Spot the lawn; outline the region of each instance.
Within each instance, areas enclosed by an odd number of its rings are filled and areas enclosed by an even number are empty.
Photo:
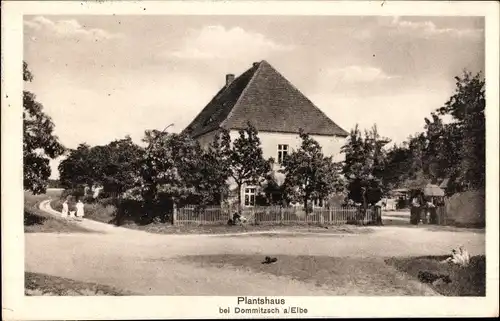
[[[444,283],[430,285],[434,290],[443,295],[448,296],[485,296],[486,272],[486,261],[485,256],[475,256],[471,258],[470,265],[466,267],[461,267],[457,265],[439,263],[448,257],[444,256],[427,256],[425,257],[403,258],[394,258],[388,259],[385,261],[400,271],[404,272],[418,280],[418,273],[421,271],[427,271],[436,274],[442,274],[449,275],[452,282],[448,284]]]
[[[273,236],[273,232],[280,231],[285,232],[291,232],[333,234],[339,234],[368,233],[372,231],[371,228],[358,226],[330,226],[326,227],[301,225],[297,226],[275,225],[276,226],[265,225],[246,225],[240,226],[218,225],[182,225],[160,224],[136,225],[138,224],[126,224],[120,226],[123,227],[140,230],[152,233],[163,234],[226,234],[252,232],[269,232],[269,236]]]
[[[24,233],[61,233],[84,232],[91,232],[73,223],[62,219],[60,219],[55,217],[40,210],[38,207],[41,202],[50,198],[59,197],[61,191],[48,191],[48,193],[39,195],[34,195],[28,192],[24,192]]]
[[[437,295],[433,291],[410,276],[385,263],[382,258],[361,258],[314,256],[299,256],[277,255],[277,262],[269,264],[263,264],[265,256],[259,255],[232,255],[223,254],[219,255],[184,256],[179,260],[196,264],[200,266],[209,266],[221,268],[227,268],[257,273],[257,277],[261,275],[270,274],[281,277],[285,277],[314,284],[319,287],[327,287],[334,290],[337,295],[380,296],[397,296],[404,295],[408,296]]]
[[[30,296],[98,296],[108,295],[113,296],[118,296],[133,295],[131,293],[107,286],[94,283],[89,283],[81,282],[65,278],[57,277],[39,273],[25,272],[25,295]]]

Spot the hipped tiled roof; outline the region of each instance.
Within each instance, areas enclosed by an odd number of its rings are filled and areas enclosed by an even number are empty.
[[[195,138],[219,128],[232,129],[236,130],[245,128],[249,121],[260,131],[291,133],[298,133],[301,128],[308,134],[345,136],[349,134],[329,118],[265,60],[255,64],[227,86],[224,86],[210,102],[186,128],[185,132]]]

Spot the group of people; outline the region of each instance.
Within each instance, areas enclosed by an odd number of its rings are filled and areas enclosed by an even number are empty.
[[[436,207],[443,204],[440,199],[432,197],[426,197],[422,194],[417,194],[412,198],[411,203],[412,216],[411,221],[415,224],[422,223],[427,224],[431,223],[436,223],[437,218]]]
[[[77,219],[82,219],[84,215],[84,205],[82,201],[78,200],[74,206],[70,211],[69,201],[70,200],[66,199],[63,204],[62,212],[62,217],[66,219],[68,218]]]

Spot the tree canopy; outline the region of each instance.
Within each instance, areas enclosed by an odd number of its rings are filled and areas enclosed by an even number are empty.
[[[364,138],[357,124],[349,135],[345,144],[341,149],[345,154],[345,160],[342,168],[342,172],[347,181],[348,197],[355,202],[362,203],[374,204],[381,199],[383,192],[387,185],[384,185],[384,181],[386,170],[387,151],[383,148],[391,141],[380,135],[375,124],[370,131],[365,131]]]
[[[429,182],[436,183],[446,178],[451,182],[448,189],[449,193],[466,189],[484,189],[485,175],[485,120],[484,113],[485,103],[484,88],[485,82],[481,73],[473,75],[465,70],[461,76],[455,77],[456,83],[455,91],[442,107],[438,108],[425,119],[424,131],[413,136],[399,146],[395,146],[388,151],[387,163],[384,176],[387,182],[394,186],[410,187]]]
[[[283,165],[281,172],[285,174],[284,188],[286,197],[291,201],[301,201],[308,212],[309,209],[309,200],[323,200],[336,190],[339,186],[340,180],[339,172],[336,165],[331,157],[325,157],[322,151],[320,144],[301,129],[300,136],[302,142],[300,148],[292,152],[284,158]]]
[[[36,96],[31,92],[23,90],[23,177],[24,189],[36,194],[45,193],[51,173],[49,163],[49,159],[53,159],[63,154],[64,150],[64,146],[60,143],[58,138],[54,133],[55,126],[51,118],[43,112],[43,105],[36,101]],[[23,61],[23,78],[24,82],[29,82],[33,80],[33,75],[29,69],[27,63]]]
[[[228,162],[229,176],[233,179],[237,186],[239,212],[241,212],[241,191],[243,185],[253,185],[260,184],[271,171],[274,160],[271,158],[267,160],[264,159],[259,136],[256,128],[252,124],[248,123],[247,128],[239,131],[239,136],[234,140],[228,149],[229,140],[224,140],[225,148],[228,152]]]

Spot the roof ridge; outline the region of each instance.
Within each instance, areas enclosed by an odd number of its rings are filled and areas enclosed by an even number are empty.
[[[258,66],[251,78],[239,96],[237,100],[231,109],[228,114],[222,122],[220,122],[219,127],[223,127],[228,121],[234,113],[234,109],[235,110],[239,107],[241,99],[247,91],[250,86],[255,80],[257,74],[261,71],[262,61],[260,61]]]

